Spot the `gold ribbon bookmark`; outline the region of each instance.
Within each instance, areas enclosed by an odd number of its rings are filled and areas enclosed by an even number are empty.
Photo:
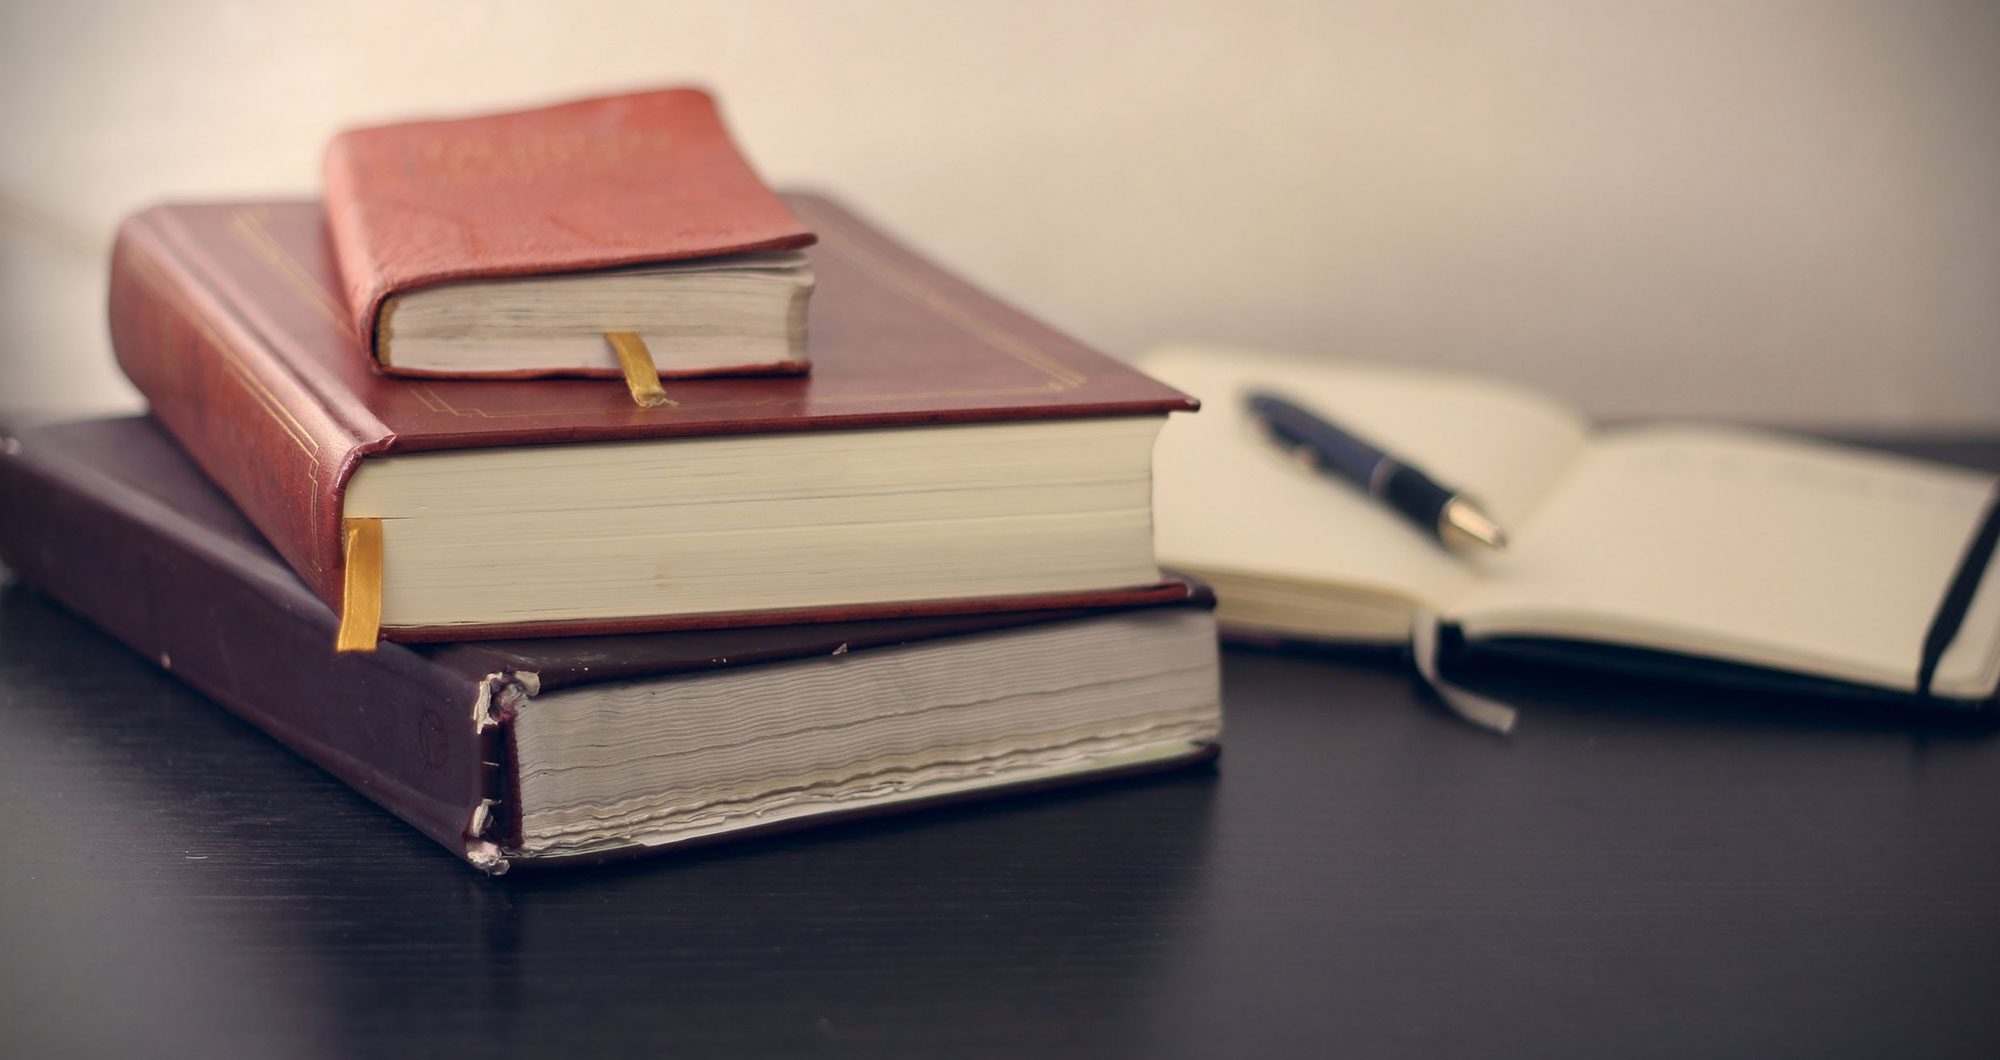
[[[660,384],[658,370],[644,341],[634,332],[609,332],[604,334],[619,359],[629,391],[634,401],[642,407],[672,406],[678,404],[667,396]]]
[[[382,603],[383,544],[381,520],[374,518],[352,518],[344,520],[345,569],[342,614],[336,637],[336,652],[371,652],[376,649],[380,626]]]

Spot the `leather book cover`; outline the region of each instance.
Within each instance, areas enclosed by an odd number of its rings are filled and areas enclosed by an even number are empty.
[[[247,522],[149,419],[125,418],[43,426],[0,439],[0,560],[30,583],[471,862],[493,872],[519,816],[509,817],[508,722],[529,674],[538,690],[828,654],[843,643],[853,650],[1088,616],[1099,608],[690,632],[407,647],[388,643],[373,653],[336,653],[331,646],[337,616],[311,594]],[[1205,587],[1179,580],[1181,606],[1213,606]]]
[[[699,89],[672,89],[585,100],[530,110],[459,119],[408,122],[346,131],[332,139],[323,162],[326,221],[353,330],[371,346],[384,300],[411,289],[452,281],[564,273],[710,257],[756,250],[800,249],[814,236],[755,173],[733,144],[711,98]]]
[[[676,404],[641,408],[622,389],[587,380],[494,381],[397,378],[376,371],[345,309],[319,205],[309,201],[159,206],[125,221],[113,252],[109,319],[117,359],[165,427],[324,600],[337,607],[341,589],[340,524],[344,486],[360,460],[374,455],[469,447],[1161,413],[1197,408],[1195,400],[1056,332],[925,261],[824,197],[793,195],[785,200],[821,237],[808,251],[817,276],[810,376],[684,380],[668,388]],[[603,623],[385,631],[393,639],[565,634],[882,616],[883,608],[843,613],[750,614]],[[999,601],[950,601],[902,608],[904,613],[1068,606],[1096,599],[1069,596]]]

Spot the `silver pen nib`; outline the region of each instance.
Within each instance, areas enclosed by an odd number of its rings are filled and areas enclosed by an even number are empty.
[[[1468,497],[1458,496],[1448,502],[1439,514],[1439,535],[1450,547],[1462,549],[1474,544],[1497,550],[1505,549],[1507,543],[1506,534],[1496,521]]]

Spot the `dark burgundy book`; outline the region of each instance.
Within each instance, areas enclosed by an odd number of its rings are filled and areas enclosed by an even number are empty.
[[[35,428],[0,440],[0,559],[22,577],[487,872],[542,862],[586,862],[929,803],[1175,766],[1213,756],[1220,732],[1218,664],[1207,591],[1175,578],[1174,603],[623,635],[383,647],[374,653],[336,653],[331,642],[337,618],[148,419],[116,419]]]
[[[612,632],[1167,600],[1182,588],[1161,582],[1151,549],[1151,442],[1169,411],[1194,409],[1193,399],[1072,341],[926,263],[831,201],[792,195],[786,204],[817,233],[810,376],[689,380],[668,387],[668,404],[641,408],[623,389],[588,380],[475,381],[401,378],[381,374],[355,334],[316,202],[154,207],[122,226],[111,269],[110,321],[117,357],[162,424],[329,606],[343,608],[348,547],[380,558],[379,625],[386,638],[407,641]]]

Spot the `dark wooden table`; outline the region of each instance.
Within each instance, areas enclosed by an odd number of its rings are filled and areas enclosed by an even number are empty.
[[[1226,657],[1227,749],[1219,769],[833,828],[604,870],[486,880],[347,789],[18,583],[0,592],[0,957],[0,1055],[226,1056],[594,1054],[1148,1056],[2000,1056],[2000,740],[1989,730],[1575,678],[1490,678],[1525,709],[1511,740],[1480,733],[1442,712],[1393,660],[1231,653]],[[1936,451],[2000,467],[2000,444]]]

